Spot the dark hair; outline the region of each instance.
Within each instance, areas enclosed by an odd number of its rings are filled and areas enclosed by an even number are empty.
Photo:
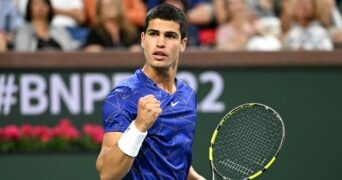
[[[172,5],[165,3],[158,5],[153,8],[148,12],[144,22],[143,31],[145,34],[150,21],[154,19],[159,19],[172,21],[177,22],[180,26],[181,39],[184,39],[188,34],[188,20],[184,12],[181,10]]]
[[[27,22],[31,22],[32,20],[32,9],[31,7],[33,0],[28,0],[26,8],[26,12],[25,19]],[[48,6],[49,7],[48,22],[49,24],[52,21],[53,17],[54,13],[53,15],[53,8],[51,3],[50,0],[43,0]]]

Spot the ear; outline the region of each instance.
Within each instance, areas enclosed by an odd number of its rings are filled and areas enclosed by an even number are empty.
[[[181,52],[184,52],[186,48],[187,43],[187,39],[185,36],[185,38],[181,40],[181,47],[180,48]]]
[[[144,48],[144,44],[145,36],[144,32],[141,32],[141,47]]]

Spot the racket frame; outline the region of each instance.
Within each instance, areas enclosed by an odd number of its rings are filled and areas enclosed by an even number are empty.
[[[282,128],[282,137],[281,142],[276,153],[275,154],[271,159],[265,166],[264,168],[258,171],[245,179],[253,179],[259,176],[265,172],[275,161],[284,143],[285,139],[285,126],[283,121],[281,117],[275,110],[268,106],[264,104],[258,103],[246,103],[236,107],[230,111],[221,119],[219,123],[215,129],[211,138],[209,150],[209,160],[211,165],[212,175],[212,180],[215,180],[215,174],[218,174],[221,178],[226,179],[230,179],[227,177],[225,177],[220,174],[216,169],[214,165],[214,159],[213,154],[215,141],[220,128],[225,123],[227,118],[235,113],[241,109],[248,107],[259,106],[261,106],[272,112],[279,120],[281,122]]]

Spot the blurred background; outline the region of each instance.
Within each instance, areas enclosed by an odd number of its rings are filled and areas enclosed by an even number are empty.
[[[198,93],[198,119],[193,150],[193,165],[198,172],[210,180],[211,172],[208,157],[208,151],[211,135],[219,121],[227,111],[240,104],[250,102],[259,102],[273,107],[283,117],[286,128],[286,137],[284,147],[275,163],[260,179],[336,179],[341,176],[339,163],[342,159],[341,131],[342,121],[341,107],[342,97],[342,53],[340,49],[342,40],[342,21],[341,14],[342,2],[338,0],[0,0],[0,179],[12,180],[21,179],[98,179],[95,164],[103,135],[101,120],[101,110],[102,100],[115,85],[143,65],[144,59],[140,45],[140,36],[144,18],[148,10],[160,3],[170,3],[185,11],[190,22],[188,48],[182,55],[177,77],[185,81]]]

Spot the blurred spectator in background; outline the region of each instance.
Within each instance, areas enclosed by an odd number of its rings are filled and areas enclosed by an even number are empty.
[[[222,22],[217,29],[216,40],[217,43],[216,48],[219,50],[230,50],[228,51],[237,50],[246,50],[246,45],[250,37],[254,36],[256,34],[256,30],[254,24],[254,15],[250,8],[246,4],[244,0],[221,0],[223,1],[222,5],[225,9],[225,11],[222,10],[221,12],[226,12],[224,16],[224,20],[218,20]],[[219,5],[215,7],[220,7]]]
[[[95,25],[96,23],[96,4],[97,0],[83,0],[84,6],[85,15],[86,19],[86,23],[85,24],[89,27],[91,27]]]
[[[318,16],[317,11],[317,4],[315,0],[291,0],[289,7],[290,10],[291,26],[288,32],[283,32],[287,34],[284,37],[284,45],[285,49],[296,50],[332,50],[333,46],[332,42],[327,30],[323,26]]]
[[[215,40],[215,28],[210,27],[213,22],[215,21],[214,14],[213,6],[211,2],[211,0],[185,0],[185,6],[186,14],[188,15],[188,19],[190,23],[191,27],[189,30],[189,34],[192,38],[192,42],[189,43],[189,45],[196,46],[210,46]],[[150,9],[159,4],[166,2],[168,0],[143,0],[146,5],[147,8]]]
[[[143,0],[122,0],[122,6],[123,10],[122,11],[126,17],[128,21],[138,29],[142,29],[142,28],[147,11],[147,9],[145,5],[142,1]],[[87,22],[88,26],[94,26],[96,23],[96,2],[99,0],[83,0],[84,2],[85,9]]]
[[[189,24],[188,36],[187,47],[195,47],[199,45],[198,31],[199,31],[198,27],[195,26],[191,24]],[[165,0],[164,3],[167,3],[172,5],[182,10],[187,14],[187,5],[186,0]]]
[[[11,48],[12,48],[13,44],[12,45],[13,38],[12,34],[18,28],[24,24],[24,21],[15,4],[10,0],[0,0],[0,52],[2,52],[6,51]]]
[[[52,25],[59,26],[67,28],[68,31],[71,36],[79,46],[84,43],[86,37],[88,33],[88,27],[83,25],[87,24],[86,23],[86,16],[84,8],[84,4],[83,0],[51,0],[53,9],[55,14],[55,17],[53,18]]]
[[[39,50],[59,50],[70,51],[75,49],[75,45],[74,47],[72,41],[67,31],[62,27],[54,26],[50,24],[53,18],[53,11],[51,3],[49,0],[28,0],[25,18],[28,23],[19,28],[14,37],[14,47],[16,51],[26,51],[33,52]]]
[[[246,49],[255,51],[258,50],[267,51],[271,51],[280,50],[282,47],[281,41],[279,40],[281,33],[281,28],[280,19],[277,17],[276,12],[278,8],[279,4],[278,0],[247,0],[248,7],[251,7],[256,19],[255,23],[257,34],[248,41]]]
[[[317,10],[318,16],[323,25],[328,31],[332,40],[334,45],[334,49],[336,49],[341,48],[342,44],[342,19],[341,14],[336,4],[335,0],[316,0],[317,6]]]
[[[86,22],[86,16],[84,8],[84,4],[83,0],[50,0],[52,4],[54,15],[54,17],[52,21],[52,25],[66,28],[73,40],[73,42],[77,47],[84,43],[86,37],[88,32],[88,28]],[[19,9],[22,15],[25,17],[27,4],[28,0],[13,0]]]
[[[269,16],[271,17],[265,17],[257,19],[255,23],[256,34],[249,39],[246,45],[246,50],[251,51],[277,51],[282,49],[282,45],[280,40],[279,40],[281,32],[280,27],[280,22],[278,18]]]
[[[0,53],[5,52],[8,50],[7,44],[7,40],[4,34],[0,34]]]
[[[97,19],[96,24],[90,31],[87,38],[84,46],[84,50],[90,52],[99,52],[105,49],[118,48],[128,48],[133,51],[140,50],[139,41],[140,37],[136,28],[132,25],[129,22],[124,15],[122,8],[121,0],[98,0],[96,5]]]
[[[260,17],[264,17],[275,16],[275,11],[274,7],[277,0],[246,0],[246,2],[252,9],[255,12],[256,16]]]
[[[144,21],[144,19],[147,13],[147,8],[145,5],[142,1],[143,0],[122,0],[123,8],[124,13],[130,23],[131,23],[135,26],[140,29],[142,29]]]

